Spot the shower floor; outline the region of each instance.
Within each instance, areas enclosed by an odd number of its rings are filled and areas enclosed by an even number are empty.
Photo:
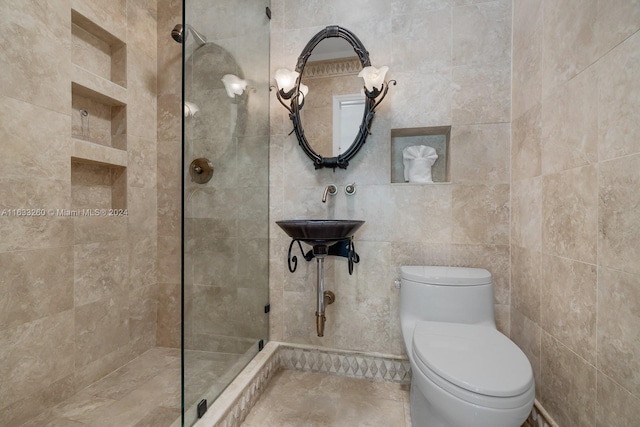
[[[73,396],[26,423],[21,427],[169,427],[181,416],[181,366],[179,349],[155,347]],[[189,351],[187,370],[187,388],[185,396],[188,406],[210,389],[217,379],[237,362],[240,355],[236,354]]]

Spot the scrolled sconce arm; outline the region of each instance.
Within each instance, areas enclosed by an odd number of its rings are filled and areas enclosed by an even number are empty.
[[[282,89],[279,89],[275,86],[270,86],[270,91],[275,91],[278,101],[291,113],[293,113],[291,105],[287,105],[283,100],[283,99],[288,100],[292,97],[295,90],[295,86],[291,91],[285,93]]]
[[[375,110],[385,97],[389,89],[389,84],[397,85],[397,80],[391,80],[385,81],[382,85],[380,89],[374,87],[372,92],[365,89],[365,93],[367,97],[373,100],[376,100],[374,105],[371,107],[372,111],[376,111]]]

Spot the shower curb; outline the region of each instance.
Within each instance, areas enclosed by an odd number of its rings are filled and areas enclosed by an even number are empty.
[[[281,367],[278,355],[279,343],[275,342],[268,342],[260,353],[256,355],[215,401],[209,408],[202,418],[197,421],[193,426],[198,427],[236,427],[240,425],[266,388],[270,380]]]

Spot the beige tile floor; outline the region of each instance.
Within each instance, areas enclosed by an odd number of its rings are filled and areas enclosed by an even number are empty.
[[[241,427],[318,427],[322,426],[341,427],[371,426],[382,427],[410,427],[409,403],[409,386],[392,383],[378,382],[316,373],[287,370],[280,370],[272,379],[264,392],[243,423]]]
[[[169,426],[180,414],[180,349],[153,348],[65,401],[46,411],[21,427],[106,427],[119,426],[124,427]]]
[[[137,358],[66,400],[26,423],[21,427],[168,427],[181,415],[181,406],[180,349],[153,348]],[[188,385],[185,398],[194,402],[206,391],[210,389],[217,379],[235,363],[240,355],[232,354],[190,351],[187,356],[186,376]]]

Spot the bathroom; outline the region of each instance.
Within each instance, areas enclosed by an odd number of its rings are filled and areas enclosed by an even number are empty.
[[[248,9],[267,34],[265,43],[236,46],[235,57],[247,78],[254,58],[262,64],[246,106],[258,98],[268,134],[250,144],[254,163],[238,162],[243,186],[224,176],[226,162],[214,161],[214,179],[226,179],[224,191],[196,191],[183,197],[207,212],[210,228],[221,229],[214,217],[233,201],[251,201],[238,228],[261,236],[245,247],[246,233],[224,237],[236,252],[222,263],[257,281],[252,301],[250,327],[238,326],[249,338],[305,349],[406,359],[399,314],[400,290],[395,286],[402,265],[440,265],[482,267],[493,273],[496,326],[522,349],[533,367],[538,412],[551,426],[626,426],[640,424],[640,284],[639,241],[640,129],[634,113],[640,109],[640,7],[636,1],[460,0],[272,1],[216,2],[185,1],[187,22],[211,41],[222,40]],[[10,41],[2,48],[1,103],[0,209],[69,209],[93,207],[127,211],[127,216],[81,217],[55,213],[42,218],[19,218],[9,211],[0,220],[0,426],[19,426],[53,414],[50,409],[151,350],[162,349],[165,360],[179,363],[182,331],[181,270],[182,175],[181,154],[182,91],[181,84],[182,45],[171,39],[172,29],[183,20],[183,1],[67,0],[16,2],[0,1],[0,26]],[[389,65],[388,77],[397,81],[378,108],[367,141],[346,169],[316,169],[297,144],[287,112],[268,89],[275,69],[292,68],[309,38],[328,25],[339,25],[353,31],[365,45],[375,66]],[[367,221],[354,237],[360,261],[349,276],[346,260],[334,256],[326,261],[325,278],[337,301],[328,307],[324,337],[317,337],[314,317],[316,264],[301,262],[293,275],[287,269],[288,238],[274,221],[295,218],[347,218]],[[417,185],[392,182],[392,140],[397,131],[450,126],[447,183]],[[93,95],[79,88],[93,85],[104,63],[79,64],[90,73],[80,71],[74,43],[84,29],[99,32],[91,22],[126,41],[126,52],[112,44],[111,85],[101,85],[111,109],[111,147],[102,163],[70,161],[95,155],[80,138],[105,126],[98,107],[75,102]],[[162,410],[142,404],[124,425],[152,425],[150,414],[180,417],[180,369],[172,365],[167,381],[178,387]],[[322,193],[328,184],[336,185],[338,192],[322,203]],[[354,182],[358,192],[349,198],[343,189]],[[207,255],[226,257],[211,246]],[[269,303],[269,315],[256,313]],[[83,425],[78,417],[65,425]],[[118,137],[126,128],[126,144]]]

